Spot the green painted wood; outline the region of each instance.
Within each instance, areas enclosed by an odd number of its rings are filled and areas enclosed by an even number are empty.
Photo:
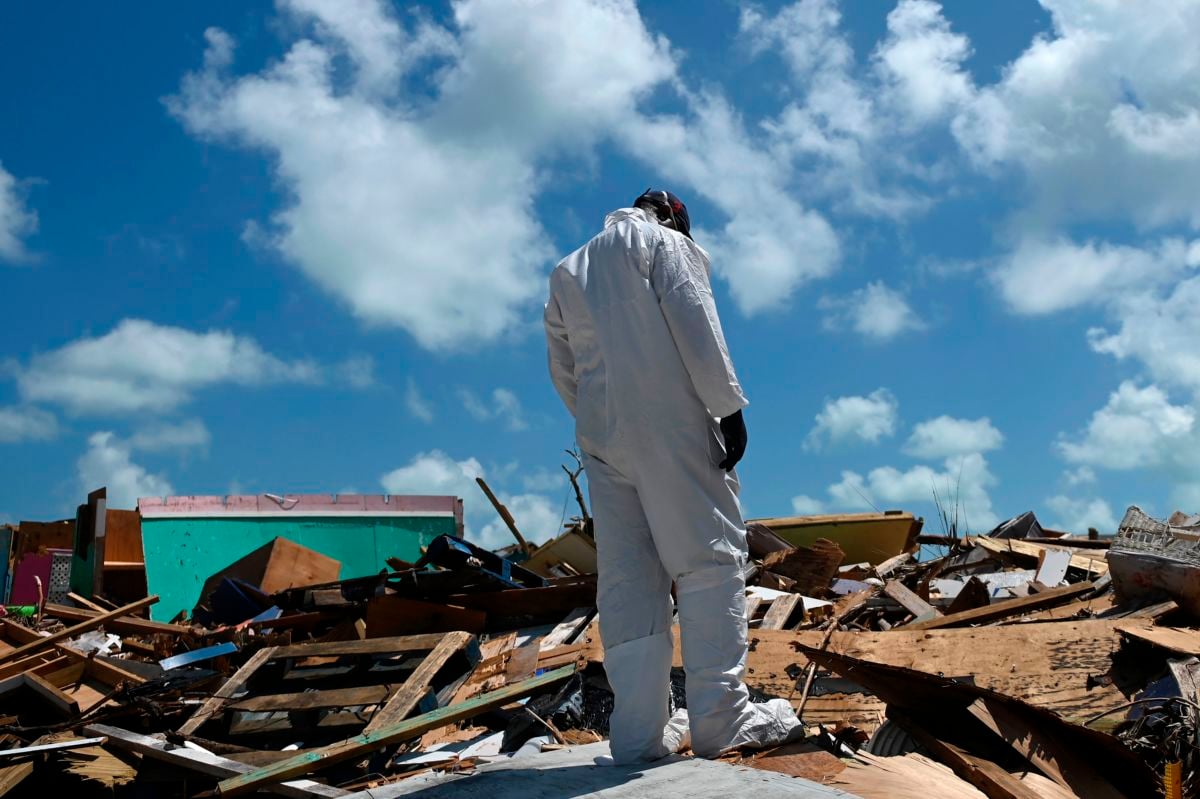
[[[472,700],[438,709],[413,718],[269,765],[252,772],[231,777],[220,782],[217,787],[218,795],[229,796],[249,793],[265,785],[287,780],[382,748],[386,746],[415,738],[430,730],[467,719],[530,695],[548,686],[571,677],[577,668],[572,664],[504,688],[484,694]]]
[[[369,576],[386,568],[385,560],[390,556],[413,562],[420,557],[420,549],[441,534],[456,534],[455,519],[450,516],[380,516],[316,517],[228,517],[194,518],[150,517],[142,519],[142,533],[149,593],[160,595],[162,601],[152,609],[152,619],[166,622],[182,610],[191,612],[208,577],[275,538],[280,536],[342,562],[341,579]]]

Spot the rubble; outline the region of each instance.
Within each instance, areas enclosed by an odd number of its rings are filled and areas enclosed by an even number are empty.
[[[56,787],[107,795],[239,795],[262,791],[296,797],[472,795],[471,784],[505,786],[537,772],[543,796],[569,781],[577,795],[644,796],[669,783],[697,798],[766,789],[779,796],[1151,797],[1196,795],[1200,781],[1200,614],[1187,576],[1200,540],[1196,517],[1182,514],[1160,523],[1131,507],[1116,538],[1087,538],[1045,529],[1028,512],[981,536],[919,536],[921,521],[901,513],[761,521],[749,525],[746,680],[755,701],[784,696],[806,726],[806,740],[763,752],[731,752],[715,763],[677,756],[639,767],[595,768],[612,707],[595,607],[595,541],[580,493],[581,516],[541,546],[527,538],[498,499],[494,504],[518,543],[496,554],[448,532],[425,537],[417,550],[397,550],[369,571],[347,574],[336,549],[320,551],[277,528],[195,582],[196,607],[170,621],[146,618],[158,595],[127,596],[129,582],[109,576],[135,572],[106,557],[96,520],[118,519],[95,491],[66,538],[62,523],[8,530],[17,571],[43,567],[47,551],[90,552],[70,583],[15,601],[0,620],[0,796]],[[675,707],[687,707],[678,643],[672,695]],[[462,501],[422,497],[423,506],[443,508],[452,527]],[[835,536],[789,540],[793,533],[814,528]]]

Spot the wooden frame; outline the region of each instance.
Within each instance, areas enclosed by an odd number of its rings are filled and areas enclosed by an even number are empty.
[[[419,706],[428,711],[437,706],[430,687],[443,666],[453,657],[462,654],[473,667],[479,660],[479,651],[474,634],[462,632],[331,642],[316,642],[269,647],[258,651],[176,731],[182,736],[194,735],[204,724],[228,710],[259,711],[305,710],[374,704],[378,706],[364,732],[400,722]],[[331,689],[322,691],[237,698],[261,668],[272,661],[324,657],[391,655],[423,651],[429,652],[402,683]]]

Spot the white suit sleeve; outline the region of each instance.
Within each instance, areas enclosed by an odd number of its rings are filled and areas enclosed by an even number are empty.
[[[697,247],[670,235],[665,235],[655,248],[651,268],[651,281],[671,333],[697,394],[713,416],[721,418],[731,415],[748,404],[733,368],[717,312],[706,265]]]
[[[552,288],[549,300],[545,307],[544,324],[547,339],[549,368],[552,381],[562,400],[571,414],[575,416],[577,386],[574,370],[574,355],[568,340],[567,330],[556,295]]]

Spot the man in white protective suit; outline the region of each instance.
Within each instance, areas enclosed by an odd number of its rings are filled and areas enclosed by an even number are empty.
[[[774,745],[797,733],[800,722],[785,699],[754,705],[742,680],[747,649],[743,569],[748,557],[734,466],[744,453],[747,439],[741,409],[748,404],[731,363],[712,295],[708,254],[691,240],[687,208],[670,192],[647,190],[632,206],[608,214],[604,230],[562,261],[552,273],[545,317],[551,375],[558,393],[575,418],[577,442],[585,458],[598,553],[598,606],[606,672],[616,700],[610,728],[612,758],[617,764],[656,759],[681,748],[687,727],[695,754],[712,758],[733,747]],[[673,657],[671,584],[676,586],[688,712],[669,719],[669,674]]]

